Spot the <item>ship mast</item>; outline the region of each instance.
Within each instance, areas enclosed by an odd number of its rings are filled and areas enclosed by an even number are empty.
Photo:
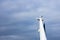
[[[40,35],[40,40],[47,40],[46,33],[45,27],[44,24],[43,20],[44,21],[42,18],[42,15],[39,19],[38,17],[39,25],[39,30],[38,31]]]

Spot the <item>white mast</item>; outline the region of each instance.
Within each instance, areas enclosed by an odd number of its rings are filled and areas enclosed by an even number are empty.
[[[47,40],[46,36],[45,29],[42,17],[38,19],[39,23],[39,30],[38,30],[40,33],[40,40]]]

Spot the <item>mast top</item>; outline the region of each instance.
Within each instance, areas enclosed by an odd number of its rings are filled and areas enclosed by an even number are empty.
[[[43,18],[43,16],[40,17]]]
[[[43,22],[43,16],[42,16],[37,19],[39,22],[41,18]]]

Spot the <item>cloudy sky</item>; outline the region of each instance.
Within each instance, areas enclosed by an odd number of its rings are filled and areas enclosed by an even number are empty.
[[[45,17],[44,18],[46,26],[47,38],[49,40],[60,40],[60,0],[0,0],[0,40],[39,40],[38,26],[38,21],[35,19],[37,18],[41,16],[41,15]]]

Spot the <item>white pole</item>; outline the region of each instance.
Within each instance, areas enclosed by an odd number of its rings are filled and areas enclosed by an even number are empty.
[[[43,23],[44,25],[42,17],[38,19],[39,21],[39,30],[38,30],[40,33],[40,40],[47,40],[44,28]]]

